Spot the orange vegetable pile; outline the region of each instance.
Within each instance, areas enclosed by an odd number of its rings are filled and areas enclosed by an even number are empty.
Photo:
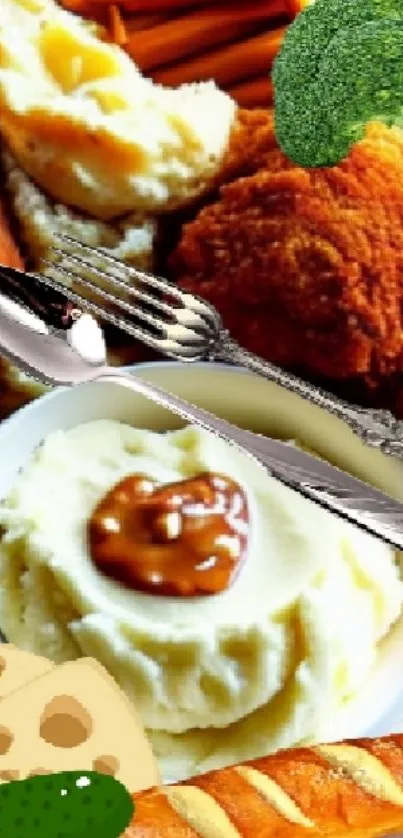
[[[270,78],[270,69],[281,45],[286,27],[307,4],[308,0],[230,0],[218,3],[213,0],[114,0],[62,0],[64,6],[70,10],[105,24],[112,40],[122,46],[145,74],[162,84],[175,87],[183,83],[214,79],[218,85],[229,92],[242,107],[266,107],[272,103],[272,86]]]

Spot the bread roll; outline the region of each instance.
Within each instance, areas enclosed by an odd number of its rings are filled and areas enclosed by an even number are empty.
[[[124,834],[125,838],[299,838],[331,836],[335,838],[371,838],[403,830],[403,733],[382,738],[351,740],[335,744],[288,750],[241,765],[232,766],[161,789],[151,789],[134,796],[136,809],[133,821]]]

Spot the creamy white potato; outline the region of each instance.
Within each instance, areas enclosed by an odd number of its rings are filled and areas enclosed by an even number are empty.
[[[158,224],[152,218],[134,214],[130,214],[114,222],[107,222],[86,216],[65,205],[53,202],[16,164],[15,159],[7,152],[3,152],[2,159],[5,176],[5,184],[10,196],[13,212],[18,222],[20,236],[26,246],[36,269],[47,268],[43,260],[49,257],[55,235],[66,235],[91,247],[104,249],[113,257],[143,270],[153,270],[154,247]]]
[[[251,757],[318,735],[324,718],[360,689],[376,659],[379,643],[402,611],[403,589],[393,552],[385,545],[334,518],[270,478],[258,465],[212,436],[192,427],[160,435],[109,421],[98,421],[49,435],[16,480],[0,510],[0,523],[5,530],[0,545],[0,624],[12,642],[59,662],[82,655],[98,657],[136,704],[154,742],[155,749],[171,777]],[[87,522],[99,500],[124,476],[141,472],[166,484],[205,472],[218,471],[235,479],[247,493],[251,516],[250,541],[247,559],[233,585],[220,594],[195,598],[156,596],[130,589],[101,574],[91,559],[87,542]]]
[[[20,167],[55,199],[101,219],[110,219],[129,212],[163,210],[186,203],[206,190],[220,170],[236,114],[235,102],[211,82],[183,86],[177,89],[162,88],[142,76],[133,62],[121,48],[105,41],[95,27],[63,9],[53,0],[1,0],[0,31],[0,88],[1,132]]]

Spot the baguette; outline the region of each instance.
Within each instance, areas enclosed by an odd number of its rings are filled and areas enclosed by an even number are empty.
[[[288,750],[243,764],[226,768],[160,789],[151,789],[134,795],[135,807],[134,819],[124,834],[124,838],[233,838],[344,838],[374,838],[403,829],[403,733],[382,738],[349,740],[336,744]]]

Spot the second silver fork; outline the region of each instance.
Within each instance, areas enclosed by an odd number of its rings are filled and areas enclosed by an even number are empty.
[[[164,279],[136,269],[116,260],[103,250],[91,248],[65,236],[58,236],[45,275],[37,275],[37,279],[51,288],[60,290],[78,307],[89,311],[160,353],[179,361],[190,363],[200,361],[222,361],[241,366],[289,390],[344,421],[363,442],[388,454],[403,458],[403,423],[386,410],[369,410],[348,403],[247,351],[237,343],[223,325],[220,315],[212,305],[192,294],[186,292]]]

